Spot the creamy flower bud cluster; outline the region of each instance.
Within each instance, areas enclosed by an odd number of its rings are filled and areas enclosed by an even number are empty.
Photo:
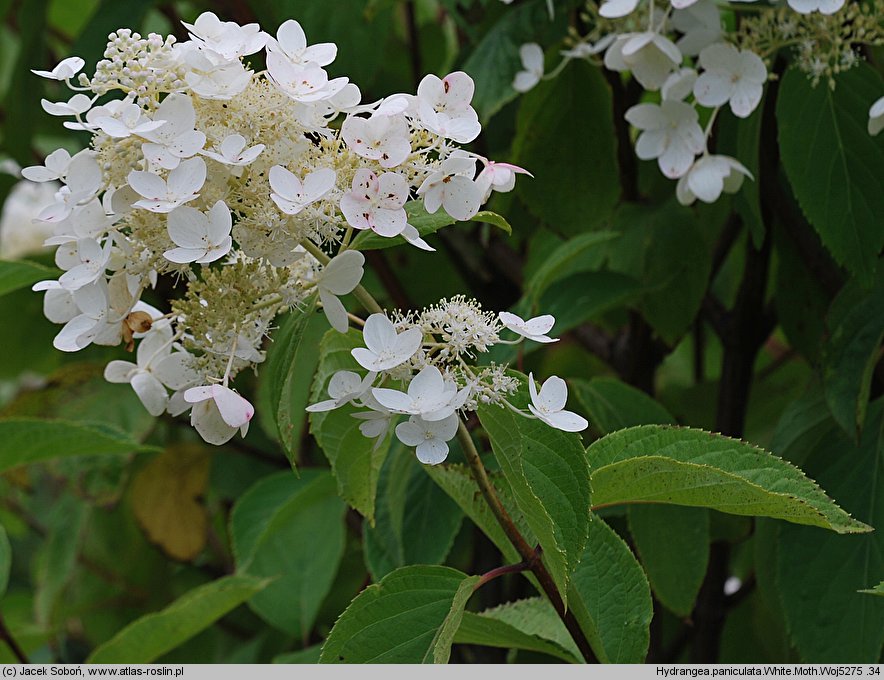
[[[65,84],[74,94],[65,101],[42,101],[45,112],[63,118],[65,128],[91,134],[91,147],[73,155],[61,148],[22,173],[27,180],[57,187],[53,200],[37,217],[52,232],[45,244],[57,247],[55,261],[63,273],[57,281],[40,282],[46,317],[63,326],[53,343],[61,351],[75,352],[91,344],[137,346],[136,362],[110,362],[105,375],[110,382],[129,383],[150,413],[191,414],[191,422],[204,439],[217,445],[246,430],[255,409],[229,386],[239,372],[262,363],[266,338],[278,314],[319,302],[332,328],[345,333],[351,320],[341,300],[360,286],[365,257],[350,247],[355,233],[368,230],[385,239],[399,236],[416,248],[433,250],[410,221],[406,205],[417,202],[429,213],[443,211],[459,221],[473,218],[493,191],[511,191],[522,168],[485,159],[459,147],[477,138],[481,128],[471,103],[475,84],[465,72],[423,78],[415,94],[397,94],[366,105],[357,86],[345,77],[331,78],[326,70],[338,53],[334,43],[309,45],[300,24],[289,19],[271,36],[255,24],[239,25],[207,12],[188,25],[188,41],[122,29],[110,34],[104,57],[90,76],[82,72],[84,59],[70,56],[51,70],[33,73]],[[444,418],[469,405],[508,394],[513,384],[498,367],[469,374],[457,362],[497,342],[497,321],[458,298],[428,311],[413,323],[398,319],[404,344],[389,346],[391,321],[371,339],[364,365],[382,379],[404,380],[409,371],[436,370],[446,390],[456,383],[458,396]],[[163,311],[140,299],[165,276],[177,291]],[[357,389],[342,377],[332,389],[338,400]],[[424,337],[437,337],[435,347],[423,347]]]
[[[352,356],[366,373],[362,375],[347,370],[335,372],[327,386],[329,399],[307,406],[310,412],[330,411],[350,403],[365,410],[353,414],[363,421],[358,427],[364,436],[382,441],[397,419],[408,418],[394,427],[395,437],[406,446],[414,447],[420,462],[432,465],[444,462],[449,452],[448,442],[457,434],[460,414],[476,410],[480,404],[497,404],[526,417],[539,419],[552,427],[569,432],[580,432],[589,425],[581,416],[566,410],[567,386],[562,379],[552,376],[537,390],[533,376],[529,376],[530,403],[526,412],[507,401],[519,388],[519,380],[508,374],[505,366],[493,364],[485,366],[476,365],[473,360],[498,344],[516,344],[526,339],[547,343],[556,341],[547,335],[556,321],[550,314],[526,320],[505,311],[497,315],[483,311],[479,303],[459,295],[416,313],[373,314],[366,320],[362,333],[364,346],[352,349]],[[516,335],[516,339],[504,340],[499,336],[504,329]]]
[[[645,91],[659,93],[659,101],[639,104],[625,111],[626,120],[639,131],[634,151],[641,160],[656,160],[662,175],[677,181],[676,197],[684,205],[716,202],[723,193],[736,193],[750,172],[739,160],[710,151],[710,138],[717,115],[725,107],[740,120],[749,117],[760,103],[767,82],[769,61],[781,47],[796,46],[798,64],[816,82],[824,77],[829,78],[859,63],[858,45],[884,43],[881,18],[884,0],[867,3],[849,3],[844,0],[788,0],[781,8],[762,6],[754,0],[745,0],[725,6],[713,0],[589,0],[583,20],[591,28],[587,36],[572,34],[560,65],[545,76],[542,47],[532,43],[521,46],[522,70],[517,73],[512,87],[521,93],[530,90],[542,79],[554,77],[571,58],[592,58],[603,53],[603,64],[609,70],[630,74]],[[740,13],[745,2],[748,15],[740,18],[738,31],[726,32],[725,12]],[[870,109],[870,131],[876,130],[878,110]],[[708,110],[706,126],[700,126],[701,110]]]

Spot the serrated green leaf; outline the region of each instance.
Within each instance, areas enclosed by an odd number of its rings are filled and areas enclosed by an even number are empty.
[[[534,173],[534,178],[518,182],[517,192],[531,212],[555,232],[568,235],[579,235],[598,225],[609,216],[619,199],[620,193],[610,90],[599,69],[581,60],[574,60],[554,79],[542,82],[524,97],[517,118],[517,129],[513,147],[516,162]],[[574,128],[574,120],[581,120],[580,130]]]
[[[569,586],[569,605],[588,639],[597,657],[604,663],[643,663],[648,650],[650,622],[653,614],[653,606],[648,583],[644,573],[626,543],[600,518],[593,516],[586,548]]]
[[[884,230],[880,230],[880,217],[884,212],[884,193],[879,189],[884,172],[884,138],[869,136],[867,131],[868,109],[882,91],[882,79],[869,64],[862,63],[837,76],[835,89],[822,84],[814,88],[806,74],[796,67],[787,71],[780,85],[777,104],[777,117],[782,163],[802,210],[836,260],[856,275],[864,284],[871,282],[878,255],[884,245]]]
[[[860,536],[841,536],[807,527],[784,524],[779,527],[776,551],[775,582],[790,635],[805,663],[826,663],[836,659],[842,663],[873,663],[879,661],[884,643],[884,601],[856,592],[879,579],[884,571],[884,538],[880,530],[884,523],[884,441],[880,433],[884,421],[884,404],[880,400],[871,404],[868,424],[858,445],[851,442],[843,432],[834,427],[814,444],[804,464],[808,472],[816,477],[860,519],[876,527],[876,531]]]
[[[525,292],[536,300],[556,281],[586,269],[593,269],[601,263],[604,253],[597,247],[617,237],[617,232],[601,231],[581,234],[564,242],[545,258],[543,262],[525,284]]]
[[[263,478],[240,498],[233,510],[230,521],[230,534],[238,573],[272,579],[272,583],[249,600],[250,607],[269,623],[303,640],[311,633],[319,609],[334,581],[344,549],[345,535],[344,514],[347,506],[335,495],[335,482],[327,471],[308,469],[297,480],[289,471]]]
[[[192,590],[161,611],[144,616],[125,627],[110,640],[99,646],[87,659],[87,663],[105,664],[109,663],[128,664],[149,663],[188,640],[258,592],[267,585],[268,581],[242,575],[233,575],[202,585]]]
[[[837,423],[856,441],[861,433],[867,410],[874,368],[880,357],[880,347],[884,334],[884,286],[878,285],[866,293],[854,284],[845,286],[833,302],[829,312],[827,323],[829,334],[822,350],[822,367],[823,385],[827,403]]]
[[[695,429],[650,425],[636,427],[613,433],[595,442],[586,450],[591,467],[595,507],[626,503],[647,502],[706,507],[738,515],[761,515],[831,529],[839,534],[871,531],[870,527],[852,518],[796,467],[759,448],[737,440]]]
[[[466,602],[480,577],[467,575],[454,569],[438,566],[408,566],[392,572],[378,583],[363,590],[340,616],[325,642],[319,663],[445,663],[448,659],[451,644],[463,613]]]
[[[312,378],[319,361],[319,355],[316,351],[316,347],[329,326],[324,316],[315,312],[316,296],[306,302],[303,310],[290,312],[274,334],[261,375],[269,384],[270,405],[281,441],[286,449],[290,463],[294,467],[304,425],[307,419],[306,411]]]
[[[381,470],[376,505],[376,520],[374,528],[366,521],[363,531],[366,562],[375,580],[379,580],[389,572],[409,564],[439,564],[444,561],[460,528],[463,517],[462,510],[430,478],[424,471],[425,466],[418,462],[412,451],[397,443],[393,447]]]
[[[76,423],[57,420],[45,420],[33,418],[0,418],[0,472],[14,467],[57,458],[87,455],[116,455],[160,450],[156,447],[145,446],[116,429],[100,423]]]
[[[675,424],[675,419],[661,404],[645,393],[617,379],[608,377],[598,377],[590,380],[573,380],[571,383],[575,396],[588,414],[591,426],[603,434],[637,425],[650,424]]]
[[[23,260],[14,261],[0,260],[0,297],[5,294],[31,285],[41,280],[53,278],[57,276],[59,272],[51,268],[35,263]]]
[[[521,649],[548,654],[569,663],[580,663],[581,656],[579,650],[549,601],[543,598],[529,598],[487,609],[478,614],[466,612],[454,639],[455,643],[482,645],[496,647]]]
[[[577,565],[587,539],[589,521],[590,489],[588,464],[578,435],[557,430],[538,420],[524,418],[503,407],[480,405],[478,412],[480,420],[490,438],[493,451],[512,491],[516,503],[543,549],[543,557],[559,590],[565,595],[570,574]]]
[[[365,516],[370,522],[374,521],[375,501],[380,471],[390,446],[390,434],[377,446],[376,440],[364,437],[358,428],[361,421],[351,416],[358,409],[349,405],[332,411],[311,413],[309,417],[310,430],[329,461],[336,479],[339,493],[351,506]],[[313,383],[310,402],[315,403],[326,398],[326,387],[332,375],[339,370],[350,370],[363,374],[364,370],[357,363],[350,353],[351,349],[362,346],[362,334],[351,328],[345,335],[331,329],[326,333],[320,345],[320,362]]]
[[[630,506],[628,514],[629,527],[638,554],[657,599],[675,614],[685,617],[690,614],[706,573],[709,558],[710,526],[708,509],[656,504]]]

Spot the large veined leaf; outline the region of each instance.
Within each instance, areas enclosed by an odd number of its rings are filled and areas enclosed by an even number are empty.
[[[302,639],[310,634],[321,604],[332,586],[344,549],[345,536],[344,513],[347,507],[335,492],[335,483],[328,471],[310,469],[304,471],[300,479],[295,479],[291,473],[285,472],[263,478],[241,497],[231,514],[230,531],[238,572],[271,579],[271,584],[251,598],[249,604],[260,616],[275,626]]]
[[[304,310],[289,313],[275,333],[261,374],[263,379],[268,381],[270,402],[280,439],[288,453],[290,462],[294,465],[300,438],[307,415],[305,411],[312,378],[319,359],[316,347],[328,327],[325,317],[315,312],[315,295],[305,305]]]
[[[352,506],[372,522],[374,518],[376,492],[381,468],[389,450],[389,435],[377,446],[376,440],[364,437],[358,428],[361,421],[351,415],[357,410],[350,405],[331,411],[310,414],[310,429],[330,463],[337,482],[339,494]],[[326,388],[331,377],[337,370],[348,370],[357,372],[362,375],[366,372],[357,364],[350,353],[351,348],[362,346],[362,335],[352,328],[346,335],[330,329],[324,336],[320,346],[320,363],[314,380],[310,402],[314,403],[327,398]]]
[[[489,609],[477,614],[466,611],[454,639],[455,643],[473,644],[497,647],[522,649],[547,654],[571,663],[579,663],[582,658],[579,650],[549,601],[544,598],[531,598],[512,602]]]
[[[16,261],[0,260],[0,295],[29,286],[38,281],[56,277],[59,272],[51,268],[35,263],[22,260]]]
[[[436,466],[425,466],[426,473],[460,508],[464,513],[495,545],[502,553],[507,562],[515,563],[521,560],[519,554],[510,542],[479,492],[469,469],[461,465],[448,464]],[[509,511],[515,507],[515,503],[506,485],[506,481],[498,475],[489,475],[498,496]],[[528,538],[530,530],[521,515],[514,515],[513,519],[522,534]]]
[[[865,419],[874,368],[880,356],[879,350],[884,334],[884,286],[878,285],[866,293],[854,285],[847,285],[839,294],[831,306],[827,321],[829,336],[823,347],[822,362],[823,385],[827,403],[837,423],[853,438],[858,439]]]
[[[587,539],[589,520],[590,494],[589,471],[579,435],[556,430],[539,420],[524,418],[503,407],[494,405],[479,407],[480,421],[490,437],[493,451],[512,491],[515,502],[543,548],[543,558],[564,599],[570,575],[578,563]]]
[[[361,592],[341,615],[325,642],[319,663],[447,663],[451,645],[463,615],[465,605],[480,577],[467,575],[454,569],[438,566],[408,566],[396,570]]]
[[[875,527],[876,531],[860,536],[840,536],[810,527],[779,524],[776,544],[775,583],[790,635],[806,663],[824,663],[836,659],[843,663],[873,663],[879,661],[884,641],[884,600],[858,592],[881,578],[884,573],[884,483],[884,438],[880,434],[884,418],[884,404],[879,400],[870,406],[867,425],[858,444],[854,444],[843,432],[834,427],[812,444],[811,451],[803,465],[859,518]]]
[[[472,104],[483,121],[488,119],[519,94],[510,86],[515,75],[522,67],[518,49],[522,44],[534,41],[544,44],[553,44],[567,31],[566,10],[562,7],[551,22],[548,12],[547,0],[530,0],[500,12],[500,18],[484,35],[463,65],[463,70],[473,77],[476,86]],[[568,0],[567,5],[574,7],[578,4],[575,0]]]
[[[0,418],[0,471],[23,465],[56,458],[86,455],[118,455],[144,451],[158,451],[157,447],[145,446],[116,429],[102,424],[75,423],[58,420],[45,420],[33,418]]]
[[[600,661],[607,663],[644,663],[649,643],[649,627],[653,612],[650,590],[644,573],[626,543],[600,518],[593,516],[586,548],[569,586],[569,605]]]
[[[706,573],[709,556],[710,526],[709,513],[707,509],[670,505],[631,505],[628,513],[629,527],[636,549],[655,595],[660,602],[677,615],[686,616],[690,614]]]
[[[111,639],[98,647],[87,659],[87,663],[149,663],[193,637],[267,585],[268,581],[248,576],[234,575],[217,580],[195,588],[161,611],[144,616],[124,628]]]
[[[881,179],[884,175],[884,138],[869,136],[867,130],[868,109],[880,95],[884,82],[872,67],[862,63],[838,75],[834,90],[823,83],[814,88],[805,74],[794,67],[785,74],[780,87],[777,105],[777,117],[782,163],[801,208],[835,259],[866,283],[871,281],[878,255],[884,245],[884,230],[880,230],[880,219],[884,211],[884,194],[881,190]]]
[[[553,283],[577,272],[597,268],[604,259],[604,251],[599,246],[617,237],[617,232],[600,231],[581,234],[565,241],[549,255],[545,259],[525,284],[525,292],[537,300]]]
[[[611,93],[599,69],[581,60],[575,60],[556,78],[541,83],[524,97],[517,119],[517,131],[513,149],[518,163],[534,173],[534,178],[519,180],[517,191],[529,210],[554,231],[569,235],[578,235],[599,224],[610,214],[619,199],[620,191],[613,128]],[[581,121],[576,129],[575,120]]]
[[[376,506],[376,521],[373,527],[366,521],[363,531],[366,563],[376,581],[396,568],[412,564],[438,564],[444,561],[450,550],[463,519],[463,512],[423,470],[426,466],[418,462],[413,452],[400,444],[395,444],[385,462],[380,475]]]
[[[595,507],[631,503],[670,503],[681,505],[707,507],[734,514],[766,516],[834,530],[838,533],[870,532],[870,527],[852,518],[797,468],[783,460],[747,443],[699,430],[653,425],[636,427],[616,432],[594,442],[586,451],[591,465]]]
[[[435,233],[441,228],[455,224],[458,221],[451,217],[441,208],[433,214],[427,212],[422,201],[409,201],[405,206],[408,223],[416,229],[421,237]],[[372,250],[383,249],[406,244],[405,239],[400,236],[392,237],[385,237],[377,234],[370,230],[360,232],[353,240],[352,247],[359,250]],[[486,210],[478,213],[468,221],[490,224],[499,228],[508,234],[512,234],[512,229],[506,219],[496,213]]]

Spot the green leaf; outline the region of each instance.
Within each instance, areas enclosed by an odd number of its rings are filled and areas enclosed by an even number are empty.
[[[631,276],[609,271],[594,271],[575,274],[553,283],[545,292],[536,308],[544,313],[552,314],[557,320],[553,331],[558,335],[579,325],[584,322],[597,318],[609,310],[628,305],[638,298],[645,290],[641,283]]]
[[[35,263],[23,260],[13,261],[0,260],[0,297],[5,294],[31,285],[41,280],[55,278],[58,274],[57,270]]]
[[[670,505],[634,505],[629,508],[628,516],[630,532],[634,540],[636,549],[657,599],[675,614],[684,617],[690,615],[708,566],[710,534],[708,509]]]
[[[567,31],[565,7],[551,22],[545,0],[530,0],[521,4],[506,8],[501,13],[500,18],[484,35],[463,65],[463,70],[472,76],[475,82],[475,94],[471,103],[478,113],[482,121],[487,121],[506,104],[519,96],[511,85],[516,73],[522,68],[519,49],[522,44],[529,42],[538,42],[542,44],[553,44]],[[578,2],[569,0],[568,7],[574,7]]]
[[[44,420],[33,418],[0,418],[0,471],[23,465],[57,458],[87,455],[116,455],[160,450],[156,447],[145,446],[121,432],[104,424],[75,423],[58,420]]]
[[[577,272],[597,268],[603,258],[603,253],[596,247],[618,237],[616,232],[601,231],[582,234],[564,242],[545,258],[543,262],[528,280],[525,286],[525,292],[536,300],[547,290],[551,284]]]
[[[307,419],[306,408],[310,391],[310,385],[320,358],[316,348],[329,325],[323,315],[315,312],[315,296],[305,303],[304,311],[289,313],[274,334],[261,375],[269,384],[270,406],[274,415],[280,439],[287,451],[290,463],[294,467],[304,424]]]
[[[352,406],[346,406],[335,410],[310,414],[310,430],[329,461],[336,479],[339,493],[350,505],[366,517],[370,522],[374,522],[375,500],[380,471],[389,449],[390,434],[376,447],[376,440],[364,437],[358,428],[361,421],[351,416],[357,409]],[[314,379],[310,402],[314,403],[326,398],[326,387],[332,375],[339,370],[351,370],[361,374],[365,372],[352,357],[349,350],[362,345],[362,334],[351,328],[346,335],[330,329],[325,335],[320,345],[320,363]]]
[[[504,648],[513,648],[544,653],[570,663],[580,663],[582,656],[561,620],[548,600],[538,597],[511,602],[476,614],[466,611],[454,639],[455,643],[480,645]]]
[[[87,65],[94,65],[101,57],[106,45],[108,34],[122,27],[139,28],[149,8],[155,4],[155,0],[132,0],[122,4],[116,0],[101,0],[87,24],[71,48],[71,54],[78,55],[86,59]]]
[[[608,377],[598,377],[590,380],[575,380],[571,381],[575,396],[588,414],[591,426],[603,434],[637,425],[650,424],[675,424],[675,419],[663,406],[645,393],[617,379]]]
[[[579,235],[598,225],[610,215],[619,198],[620,192],[610,90],[599,69],[581,60],[575,60],[555,79],[542,82],[524,97],[519,111],[513,149],[517,163],[534,173],[534,178],[518,182],[517,192],[530,211],[554,231],[568,235]],[[579,130],[574,127],[574,120],[581,120]]]
[[[251,598],[249,603],[252,609],[271,624],[301,639],[309,636],[321,605],[333,583],[344,551],[345,535],[344,514],[347,506],[335,495],[335,483],[328,471],[307,469],[298,480],[288,471],[263,478],[241,497],[231,514],[230,532],[238,573],[272,579],[272,583]]]
[[[604,663],[644,663],[649,641],[649,626],[654,610],[646,576],[626,544],[600,517],[592,516],[588,541],[579,565],[573,574],[568,594],[569,605],[588,639],[597,657]]]
[[[779,89],[777,115],[782,163],[802,210],[836,260],[866,284],[871,281],[878,255],[884,245],[884,230],[880,230],[880,217],[884,212],[884,195],[880,183],[884,173],[884,138],[869,136],[867,131],[868,109],[882,91],[882,79],[869,64],[862,63],[837,76],[835,89],[820,85],[814,88],[805,74],[795,67],[786,72]]]
[[[12,553],[7,533],[4,527],[0,524],[0,599],[5,594],[8,584],[11,567]]]
[[[356,597],[336,622],[323,647],[320,663],[446,663],[450,653],[450,646],[462,618],[465,604],[480,577],[467,575],[454,569],[438,566],[407,566],[399,569],[386,576],[380,583],[369,586]]]
[[[823,385],[827,403],[836,421],[855,441],[859,438],[865,419],[874,368],[880,357],[880,347],[884,334],[884,285],[878,285],[866,293],[854,284],[844,287],[832,304],[827,321],[829,333],[822,352],[822,367]]]
[[[622,235],[608,245],[610,270],[634,277],[642,283],[645,290],[638,306],[644,317],[665,342],[674,345],[690,327],[699,310],[708,285],[711,268],[710,248],[707,243],[708,229],[699,224],[696,212],[678,205],[674,199],[662,206],[652,208],[631,204],[620,206],[613,220]]]
[[[217,620],[264,588],[269,581],[241,575],[233,575],[202,585],[192,590],[161,611],[143,616],[124,628],[111,639],[98,647],[87,659],[87,663],[108,664],[113,663],[126,664],[150,663],[212,625]]]
[[[277,664],[319,664],[322,645],[318,644],[298,651],[281,654],[273,658],[272,663]]]
[[[669,503],[680,505],[706,507],[738,515],[760,515],[830,529],[838,533],[853,533],[871,531],[869,526],[852,518],[830,499],[819,486],[791,464],[761,449],[741,441],[695,429],[650,425],[618,431],[594,442],[587,450],[592,472],[595,507],[628,503]]]
[[[405,206],[405,210],[408,217],[408,223],[416,229],[421,237],[435,233],[441,228],[455,224],[458,221],[451,217],[442,209],[433,214],[427,213],[422,201],[409,201]],[[352,241],[351,247],[358,250],[374,250],[388,248],[408,243],[401,236],[391,237],[381,236],[370,230],[363,230]],[[490,211],[481,211],[468,222],[477,222],[490,224],[499,228],[508,234],[512,234],[512,229],[508,222],[502,216]]]
[[[492,449],[512,490],[515,501],[542,547],[544,559],[556,584],[564,595],[570,575],[578,563],[587,539],[589,522],[590,490],[588,463],[578,435],[557,430],[536,419],[527,419],[499,405],[479,406],[479,418],[491,441]]]
[[[879,662],[884,642],[884,601],[856,592],[879,580],[884,572],[884,487],[884,438],[881,434],[884,405],[880,400],[870,406],[868,423],[858,446],[835,427],[815,442],[803,466],[816,477],[860,519],[876,527],[877,531],[861,536],[840,536],[812,528],[787,525],[779,525],[776,554],[775,579],[790,635],[805,663],[825,663],[837,659],[842,663]]]
[[[519,562],[521,558],[506,536],[487,504],[482,497],[470,472],[465,466],[448,464],[435,466],[425,466],[425,472],[460,508],[464,513],[494,544],[501,552],[507,562]],[[506,481],[492,474],[490,478],[496,489],[499,497],[507,509],[515,508],[515,503],[506,486]],[[531,529],[520,523],[521,515],[512,517],[523,535]]]
[[[398,443],[393,448],[381,471],[378,489],[375,526],[366,522],[363,530],[366,562],[376,581],[395,569],[410,564],[441,564],[445,559],[462,524],[463,514],[457,505],[430,478],[411,450]]]
[[[59,600],[75,572],[76,562],[82,530],[88,515],[89,506],[77,498],[69,495],[61,498],[55,505],[50,520],[48,537],[43,543],[35,560],[35,572],[36,590],[34,598],[34,612],[36,621],[42,626],[47,627],[56,622],[53,615]]]
[[[32,73],[30,69],[52,68],[55,64],[47,65],[46,35],[46,17],[49,0],[34,0],[20,6],[16,18],[16,27],[21,40],[14,70],[3,103],[4,118],[2,122],[2,133],[4,151],[22,166],[33,165],[32,142],[38,121],[43,115],[40,103],[43,92],[42,79]]]

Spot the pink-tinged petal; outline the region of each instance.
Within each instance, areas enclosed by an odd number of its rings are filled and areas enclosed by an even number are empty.
[[[191,410],[191,424],[206,442],[215,445],[222,445],[231,439],[236,433],[238,429],[228,425],[221,416],[218,408],[212,400],[206,400],[196,404]]]
[[[416,456],[420,462],[429,465],[436,465],[442,463],[447,457],[449,450],[448,443],[434,439],[433,440],[425,441],[416,447]]]
[[[555,323],[555,317],[551,315],[540,315],[542,316],[535,317],[524,322],[524,329],[531,335],[543,335],[549,332]]]
[[[104,379],[112,383],[129,383],[133,373],[138,371],[138,366],[130,362],[117,360],[113,360],[105,367],[104,374]]]
[[[213,397],[223,420],[231,427],[238,428],[251,420],[254,415],[254,407],[244,398],[232,390],[220,385],[212,385],[213,393]]]
[[[166,390],[157,378],[147,372],[138,372],[132,377],[131,384],[133,389],[148,412],[155,417],[161,415],[166,409],[168,402],[168,394]]]

